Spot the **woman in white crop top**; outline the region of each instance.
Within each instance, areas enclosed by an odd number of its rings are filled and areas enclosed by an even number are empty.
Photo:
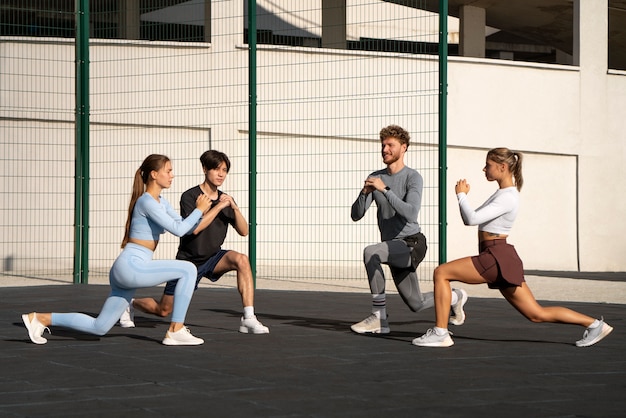
[[[505,148],[495,148],[488,152],[483,170],[488,181],[496,181],[500,187],[485,203],[475,210],[471,208],[467,196],[470,190],[470,186],[465,179],[458,180],[455,187],[462,219],[466,225],[478,225],[479,255],[462,258],[438,266],[433,273],[436,319],[436,326],[428,330],[424,335],[413,340],[413,345],[431,347],[448,347],[454,344],[447,327],[449,322],[455,325],[462,325],[465,320],[464,306],[467,300],[466,294],[456,302],[452,301],[451,282],[458,281],[469,284],[486,284],[491,288],[498,289],[508,302],[529,320],[536,323],[545,322],[562,323],[579,325],[586,328],[582,339],[576,342],[576,346],[582,347],[593,345],[609,334],[613,329],[601,319],[597,320],[593,318],[564,307],[544,307],[538,304],[524,279],[523,265],[515,249],[506,240],[515,220],[519,205],[519,191],[523,185],[522,168],[522,154]],[[452,306],[453,316],[450,316],[451,302],[455,302]]]
[[[153,253],[156,248],[161,234],[167,231],[180,237],[194,230],[204,212],[210,208],[210,199],[205,195],[200,195],[196,201],[196,209],[185,219],[177,214],[165,198],[161,194],[162,190],[170,187],[173,177],[172,166],[168,156],[153,154],[145,159],[135,174],[125,233],[122,245],[123,250],[114,262],[109,274],[111,290],[97,318],[81,313],[32,313],[22,315],[22,319],[27,329],[31,341],[37,344],[45,344],[48,340],[42,336],[49,326],[59,326],[97,335],[104,335],[112,328],[127,307],[137,288],[150,287],[178,278],[175,294],[175,300],[170,326],[163,341],[163,345],[201,345],[203,340],[192,335],[183,324],[195,285],[197,272],[195,265],[191,262],[180,260],[153,260]]]

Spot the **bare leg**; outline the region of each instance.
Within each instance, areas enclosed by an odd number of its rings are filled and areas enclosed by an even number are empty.
[[[214,269],[214,274],[221,275],[231,271],[237,271],[237,287],[242,299],[243,306],[254,306],[254,286],[251,268],[247,255],[230,250],[224,255],[217,264]],[[174,296],[163,294],[159,302],[152,298],[148,298],[134,299],[133,306],[137,309],[143,312],[156,315],[161,317],[165,317],[171,314],[173,307]]]
[[[482,284],[487,282],[478,272],[471,261],[471,257],[465,257],[441,265],[436,268],[433,276],[435,300],[436,326],[440,328],[447,328],[450,313],[451,301],[451,281],[458,281],[469,284]]]
[[[250,263],[248,257],[244,254],[231,250],[224,255],[217,264],[214,270],[214,273],[220,275],[235,270],[237,273],[237,285],[242,301],[242,305],[245,307],[254,305],[254,286],[252,273]]]
[[[37,320],[43,325],[47,327],[51,326],[51,314],[49,313],[38,313],[32,312],[27,316],[29,316],[29,320],[33,321],[32,320],[35,315],[36,315]]]
[[[153,314],[161,317],[165,317],[171,314],[173,307],[174,295],[169,295],[163,294],[159,302],[152,298],[148,298],[134,299],[132,303],[133,303],[133,307],[145,313]]]
[[[517,309],[521,314],[529,320],[536,323],[544,322],[573,324],[587,327],[594,322],[594,318],[582,314],[564,307],[544,307],[538,304],[526,283],[522,283],[522,286],[502,289],[501,293],[513,307]]]
[[[173,310],[174,295],[169,295],[163,294],[159,302],[152,298],[134,299],[132,303],[135,308],[143,312],[153,314],[162,317],[166,317],[170,315]],[[170,324],[169,331],[175,332],[181,329],[185,325],[182,323],[173,322]]]

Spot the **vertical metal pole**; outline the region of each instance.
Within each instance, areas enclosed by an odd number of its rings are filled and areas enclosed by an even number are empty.
[[[439,264],[447,262],[447,201],[446,197],[447,189],[447,69],[448,47],[448,27],[447,23],[448,15],[448,0],[443,0],[439,2],[439,104],[439,211]]]
[[[249,258],[252,271],[254,285],[256,289],[256,245],[257,227],[256,217],[257,163],[256,159],[257,155],[256,145],[257,135],[257,119],[256,108],[257,102],[256,79],[257,65],[256,61],[257,45],[256,12],[256,0],[248,0],[248,34],[249,56],[249,144],[249,234]]]
[[[75,248],[74,263],[74,283],[88,283],[88,238],[89,216],[89,0],[76,0],[75,6],[76,16],[76,38],[75,43],[76,67],[75,84],[76,116],[75,139],[76,154],[75,159]]]

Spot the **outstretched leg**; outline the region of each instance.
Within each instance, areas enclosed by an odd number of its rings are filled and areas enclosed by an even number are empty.
[[[605,323],[603,319],[598,320],[567,308],[558,306],[548,307],[541,306],[535,299],[527,284],[524,282],[521,286],[517,287],[502,289],[501,292],[510,304],[514,307],[525,317],[531,321],[537,323],[543,322],[573,324],[582,326],[586,328],[582,339],[576,342],[576,346],[581,347],[586,347],[595,344],[612,332],[613,328]]]
[[[553,323],[562,323],[578,325],[588,327],[593,323],[595,319],[567,308],[558,306],[544,307],[539,304],[535,299],[526,282],[519,286],[499,290],[509,303],[525,317],[529,320],[536,323],[548,322]]]

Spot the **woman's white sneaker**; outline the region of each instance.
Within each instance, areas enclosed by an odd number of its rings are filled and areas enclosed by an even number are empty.
[[[449,323],[457,326],[462,325],[465,321],[465,317],[464,306],[468,300],[468,296],[466,291],[462,289],[452,289],[458,295],[458,300],[456,304],[452,305],[451,309],[453,314],[449,319]]]
[[[42,336],[46,329],[50,333],[49,329],[39,322],[36,316],[36,313],[33,313],[33,318],[29,320],[29,314],[23,314],[22,319],[28,331],[29,337],[33,343],[38,344],[47,344],[47,339]]]
[[[166,335],[162,343],[165,345],[173,346],[188,345],[200,345],[204,343],[203,339],[193,336],[190,331],[185,325],[181,329],[175,332],[167,331]]]
[[[120,318],[119,323],[122,328],[133,328],[135,327],[134,318],[134,308],[132,304],[132,299],[131,302],[127,307],[122,314]]]
[[[595,344],[604,338],[613,331],[613,328],[604,322],[603,318],[602,318],[599,325],[594,328],[587,328],[584,333],[582,339],[576,342],[576,346],[581,347],[586,347]]]
[[[451,332],[448,332],[444,335],[438,335],[435,330],[432,328],[428,329],[426,333],[420,337],[414,339],[412,342],[413,345],[427,347],[448,347],[453,345],[454,343],[450,336]]]

